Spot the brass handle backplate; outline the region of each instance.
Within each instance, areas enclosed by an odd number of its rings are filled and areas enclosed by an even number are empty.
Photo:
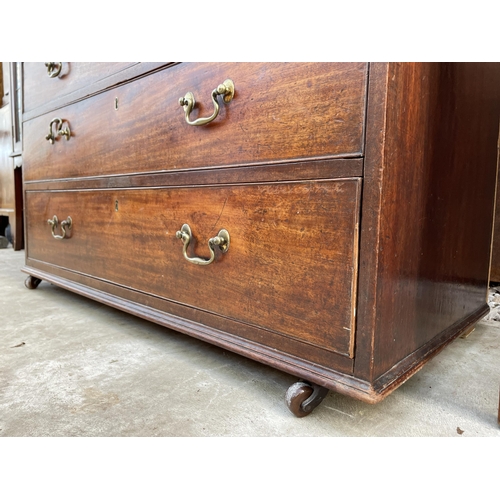
[[[176,238],[183,240],[183,254],[186,260],[194,264],[201,265],[209,265],[215,260],[215,247],[218,246],[222,253],[226,253],[228,251],[230,243],[230,237],[228,231],[224,229],[220,230],[217,236],[209,239],[208,245],[211,256],[209,260],[198,257],[189,257],[187,254],[187,249],[192,238],[192,232],[190,226],[187,224],[183,224],[180,231],[176,231]]]
[[[71,229],[72,225],[72,220],[69,215],[66,220],[61,221],[60,226],[62,235],[55,234],[55,230],[56,230],[59,224],[58,217],[54,215],[53,219],[48,219],[48,223],[51,227],[52,236],[56,239],[61,240],[65,238],[70,238],[67,234],[66,229]]]
[[[63,127],[64,120],[60,118],[53,118],[49,125],[49,134],[45,138],[50,144],[54,144],[55,140],[58,136],[62,136],[66,137],[66,140],[69,140],[71,135],[71,131],[68,123],[66,121],[64,128]],[[53,132],[53,125],[56,124],[55,135]]]
[[[54,78],[58,76],[60,73],[62,69],[62,62],[45,62],[45,65],[47,69],[47,73],[50,78]]]
[[[207,124],[213,121],[218,116],[220,108],[217,98],[219,95],[223,95],[223,103],[229,103],[233,99],[235,91],[234,83],[231,79],[227,79],[214,90],[213,90],[211,95],[214,106],[214,110],[211,117],[201,118],[191,121],[189,116],[196,104],[195,98],[192,92],[187,92],[184,97],[179,98],[179,104],[184,107],[185,119],[188,124],[194,126],[199,126]]]

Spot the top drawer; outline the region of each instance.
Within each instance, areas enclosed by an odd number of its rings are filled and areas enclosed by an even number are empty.
[[[24,112],[29,113],[39,107],[48,108],[51,102],[61,106],[74,99],[83,97],[77,92],[87,87],[92,86],[91,92],[95,92],[117,82],[108,82],[109,77],[133,68],[140,70],[142,64],[146,72],[151,64],[161,65],[157,63],[118,62],[58,62],[46,64],[54,64],[53,68],[48,68],[44,62],[24,62]]]
[[[27,181],[33,180],[151,172],[165,170],[275,163],[300,159],[354,157],[362,155],[367,76],[367,63],[190,63],[173,66],[50,113],[27,121],[24,125],[24,164]],[[224,104],[219,95],[220,111],[216,119],[207,125],[193,126],[186,122],[184,110],[178,100],[191,91],[197,104],[189,116],[190,120],[210,116],[215,108],[211,98],[212,91],[227,79],[234,81],[235,93],[231,102]],[[71,131],[70,141],[59,137],[52,146],[45,140],[51,120],[57,116],[68,123]]]

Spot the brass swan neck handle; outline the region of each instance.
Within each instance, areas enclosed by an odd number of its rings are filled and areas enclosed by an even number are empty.
[[[215,254],[214,249],[217,245],[223,254],[228,251],[230,243],[230,237],[228,231],[224,229],[220,230],[217,236],[209,239],[208,244],[210,255],[211,255],[209,260],[198,257],[189,257],[187,254],[187,249],[192,238],[192,232],[190,226],[187,224],[183,224],[180,231],[176,231],[176,238],[183,240],[183,255],[186,260],[194,264],[201,265],[210,265],[215,259]]]
[[[63,126],[64,120],[60,118],[55,118],[50,121],[49,127],[49,134],[45,138],[50,144],[54,144],[55,140],[58,136],[64,136],[68,141],[71,135],[71,131],[68,123],[66,121],[64,129]],[[54,135],[53,131],[53,125],[56,124],[56,131]]]
[[[71,229],[72,225],[72,220],[70,216],[67,217],[67,219],[60,222],[60,226],[62,234],[60,235],[55,234],[55,229],[59,226],[59,221],[56,215],[52,219],[48,219],[48,223],[51,227],[52,236],[56,239],[61,240],[68,237],[65,229]]]
[[[223,96],[223,103],[229,103],[233,99],[235,90],[233,81],[227,78],[223,83],[213,90],[211,95],[214,106],[214,111],[210,117],[200,118],[191,121],[189,116],[196,104],[195,98],[193,92],[187,92],[184,97],[179,98],[179,104],[184,107],[185,119],[188,124],[194,126],[198,126],[205,125],[213,121],[218,116],[220,108],[217,98],[219,95]]]
[[[45,62],[45,65],[47,69],[47,75],[51,78],[53,78],[58,77],[62,69],[62,62]]]

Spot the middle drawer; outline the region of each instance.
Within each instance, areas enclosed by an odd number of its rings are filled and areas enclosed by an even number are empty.
[[[358,223],[361,179],[348,179],[175,188],[79,191],[26,191],[26,202],[28,242],[27,258],[34,262],[41,261],[67,270],[100,279],[244,323],[350,357],[353,355],[356,293]],[[222,228],[228,232],[229,246],[224,254],[217,242],[212,244],[214,260],[208,265],[197,265],[193,260],[208,261],[211,257],[208,241],[220,235]],[[187,233],[186,223],[192,229],[190,244],[176,236],[181,231]],[[51,228],[47,221],[58,216],[59,226]],[[71,216],[71,227],[61,228],[61,223]]]

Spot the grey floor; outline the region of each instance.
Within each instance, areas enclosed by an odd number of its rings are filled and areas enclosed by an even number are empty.
[[[357,436],[499,437],[500,428],[497,422],[500,379],[500,322],[483,320],[468,337],[457,339],[408,381],[378,405],[371,405],[331,392],[317,409],[306,418],[298,419],[291,414],[284,403],[284,393],[296,378],[248,359],[129,315],[44,282],[34,291],[24,287],[25,274],[20,272],[25,252],[15,252],[10,248],[0,250],[0,309],[2,334],[0,338],[0,436],[152,436],[293,436],[352,437]]]

